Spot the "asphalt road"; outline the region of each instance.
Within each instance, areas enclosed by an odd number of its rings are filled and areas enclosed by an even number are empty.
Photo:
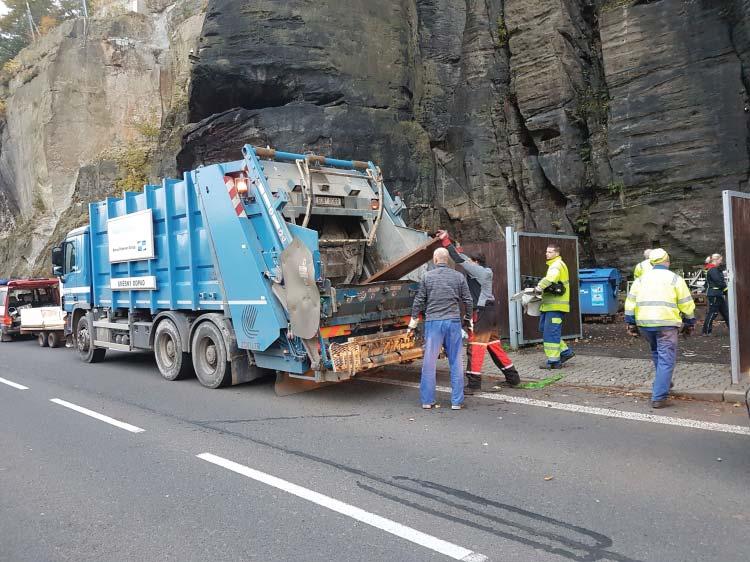
[[[103,364],[83,365],[69,349],[39,349],[34,340],[0,344],[0,458],[0,561],[112,560],[412,561],[461,559],[503,561],[746,561],[750,523],[750,436],[655,424],[469,397],[466,411],[421,411],[416,389],[363,381],[342,384],[299,395],[276,398],[270,380],[221,390],[206,390],[194,380],[166,382],[148,356],[111,353]],[[130,431],[49,400],[54,398],[131,425]]]

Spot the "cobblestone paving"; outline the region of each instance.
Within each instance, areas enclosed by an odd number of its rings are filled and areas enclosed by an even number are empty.
[[[561,374],[565,377],[554,385],[559,386],[575,386],[579,387],[620,389],[627,391],[650,393],[654,369],[651,360],[587,355],[577,355],[564,365],[563,369],[556,371],[541,370],[540,366],[545,360],[543,353],[539,350],[531,349],[509,353],[523,381],[539,380],[554,374]],[[687,362],[678,360],[673,380],[674,384],[673,394],[706,400],[724,400],[739,401],[744,398],[744,393],[750,385],[750,381],[744,381],[739,385],[731,385],[730,365]],[[484,386],[493,384],[496,376],[503,381],[503,376],[487,356],[482,371],[485,376]],[[448,372],[448,362],[441,358],[438,362],[438,370]],[[415,363],[410,369],[421,369],[420,363]]]

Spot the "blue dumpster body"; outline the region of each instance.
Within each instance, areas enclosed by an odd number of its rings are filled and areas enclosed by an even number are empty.
[[[615,315],[618,310],[618,299],[621,276],[619,271],[614,268],[597,268],[595,269],[583,269],[579,270],[580,290],[579,298],[581,314],[586,315]]]

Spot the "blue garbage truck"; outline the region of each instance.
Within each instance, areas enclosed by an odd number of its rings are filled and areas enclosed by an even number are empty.
[[[275,372],[278,382],[323,383],[341,381],[378,366],[408,361],[421,357],[421,348],[406,328],[417,283],[409,278],[363,284],[368,277],[430,239],[425,233],[406,227],[401,215],[405,207],[399,196],[391,197],[383,182],[381,170],[372,162],[342,160],[311,154],[298,154],[244,145],[240,160],[203,166],[185,173],[182,179],[164,179],[161,184],[89,204],[89,224],[70,232],[52,252],[53,271],[62,281],[62,305],[67,314],[66,333],[83,362],[102,362],[107,351],[152,351],[161,376],[171,381],[195,374],[202,385],[213,388],[247,382]]]

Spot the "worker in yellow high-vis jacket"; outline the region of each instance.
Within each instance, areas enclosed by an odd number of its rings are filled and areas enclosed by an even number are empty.
[[[669,270],[670,258],[666,251],[659,248],[652,251],[650,255],[650,261],[653,268],[645,273],[632,284],[625,303],[625,320],[630,334],[636,336],[642,334],[648,341],[651,351],[656,373],[652,389],[652,408],[663,408],[666,404],[677,356],[678,336],[680,330],[688,336],[693,332],[695,325],[695,303],[684,279]]]
[[[541,311],[539,329],[542,333],[544,350],[547,360],[541,365],[541,369],[558,369],[568,360],[574,356],[574,352],[562,339],[562,326],[564,315],[570,311],[569,269],[560,256],[560,247],[556,244],[549,244],[546,249],[546,262],[548,269],[545,277],[541,279],[536,288],[537,293],[542,295]]]

